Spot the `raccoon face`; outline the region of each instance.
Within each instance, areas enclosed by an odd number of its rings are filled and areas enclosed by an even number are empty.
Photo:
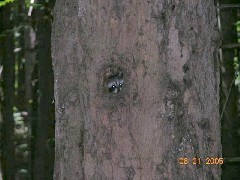
[[[111,79],[110,77],[107,85],[109,93],[110,92],[117,93],[122,90],[123,84],[124,82],[122,77],[111,77]]]

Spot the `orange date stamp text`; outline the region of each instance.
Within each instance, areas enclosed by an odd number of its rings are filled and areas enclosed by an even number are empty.
[[[224,164],[224,158],[216,157],[208,157],[204,158],[196,157],[192,158],[182,157],[178,159],[178,163],[181,165],[189,165],[187,164],[198,165],[202,164],[207,165],[220,165]]]

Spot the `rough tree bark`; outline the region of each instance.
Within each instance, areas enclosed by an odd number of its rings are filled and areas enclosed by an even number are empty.
[[[207,157],[221,157],[220,129],[219,114],[219,73],[216,53],[218,41],[216,14],[213,0],[183,1],[171,1],[163,0],[141,1],[133,0],[119,1],[101,0],[95,1],[75,0],[70,3],[63,0],[57,0],[55,6],[52,39],[52,51],[55,79],[56,121],[56,146],[55,179],[180,179],[220,179],[220,165],[205,165]],[[124,83],[122,90],[117,93],[108,92],[106,85],[109,79],[109,72],[113,75],[122,70]],[[202,163],[194,166],[191,161],[188,165],[180,165],[178,159],[182,157],[192,158],[197,156],[202,158]]]

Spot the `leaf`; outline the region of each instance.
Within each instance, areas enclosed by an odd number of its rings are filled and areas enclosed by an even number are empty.
[[[18,125],[22,125],[23,123],[24,118],[20,116],[21,117],[15,117],[14,119],[16,124]]]
[[[19,112],[15,112],[17,113],[13,113],[13,116],[14,118],[21,117],[21,113]]]
[[[9,3],[12,3],[16,0],[7,0],[3,1],[0,1],[0,7],[3,6],[4,6]]]
[[[45,8],[43,4],[35,3],[30,3],[30,2],[26,4],[28,8],[31,6],[34,8],[40,8],[38,9]]]
[[[28,149],[28,144],[21,144],[18,146],[19,150],[24,150],[24,151]]]
[[[27,169],[21,169],[20,168],[19,173],[23,174],[27,174],[28,173]]]
[[[235,80],[235,84],[236,86],[240,85],[240,76],[239,74]]]

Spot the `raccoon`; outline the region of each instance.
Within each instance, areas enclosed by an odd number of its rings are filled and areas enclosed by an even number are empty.
[[[107,84],[108,90],[110,92],[117,93],[122,90],[123,84],[124,83],[123,78],[122,76],[113,76],[111,77],[110,77]]]

